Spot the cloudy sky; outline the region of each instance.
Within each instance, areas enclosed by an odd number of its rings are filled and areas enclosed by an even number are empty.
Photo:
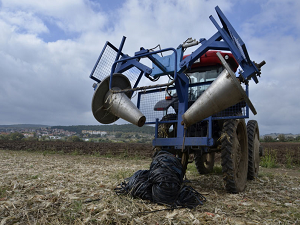
[[[123,52],[132,55],[141,47],[151,48],[159,44],[164,48],[177,46],[189,37],[198,39],[210,37],[217,31],[209,19],[210,14],[218,20],[214,7],[218,5],[246,43],[251,59],[259,62],[266,59],[267,65],[262,68],[262,75],[258,84],[250,83],[250,98],[259,113],[255,116],[251,115],[251,119],[258,120],[261,134],[275,132],[300,134],[300,73],[300,23],[300,0],[217,0],[213,1],[201,0],[98,0],[0,0],[0,124],[22,124],[27,123],[51,125],[67,125],[98,124],[91,113],[91,101],[93,93],[92,82],[89,75],[103,46],[107,40],[118,47],[123,35],[127,37]]]

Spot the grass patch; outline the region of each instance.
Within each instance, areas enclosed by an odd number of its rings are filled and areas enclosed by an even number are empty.
[[[189,163],[187,167],[187,171],[191,173],[190,174],[194,176],[198,176],[199,174],[199,173],[195,164],[196,163]],[[222,166],[220,165],[215,165],[213,168],[212,172],[210,173],[215,174],[222,174]]]
[[[120,179],[124,179],[132,176],[134,173],[132,170],[119,170],[117,171],[111,175],[111,178],[119,180]]]
[[[213,169],[213,173],[218,174],[222,174],[222,166],[220,165],[215,165]]]
[[[187,166],[187,172],[191,173],[190,174],[190,175],[195,176],[199,175],[199,174],[196,167],[195,163],[189,163]]]
[[[7,189],[3,187],[0,187],[0,198],[3,198],[7,196]]]
[[[75,200],[72,204],[71,207],[72,210],[76,212],[80,212],[82,209],[83,204],[82,201]]]
[[[38,179],[39,176],[37,175],[33,175],[35,176],[31,176],[31,179]]]
[[[108,152],[102,155],[103,157],[108,158],[112,158],[115,156],[111,153],[110,149]]]
[[[63,221],[68,224],[71,224],[75,222],[76,218],[80,217],[80,215],[83,209],[83,205],[82,201],[74,200],[76,201],[73,201],[64,214],[63,218],[62,216],[62,221]]]
[[[101,157],[102,156],[99,152],[95,152],[93,155],[96,157]]]
[[[72,155],[76,156],[81,154],[80,153],[76,148],[75,151],[71,152],[71,156]]]
[[[142,160],[149,159],[149,157],[147,156],[136,154],[131,158],[134,160]]]
[[[262,157],[260,162],[260,166],[267,168],[274,168],[278,167],[277,163],[277,159],[276,154],[274,151],[271,151],[266,154],[266,155]]]

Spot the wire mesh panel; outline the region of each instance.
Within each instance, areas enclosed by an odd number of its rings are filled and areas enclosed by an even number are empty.
[[[213,119],[226,119],[229,117],[243,118],[247,117],[247,106],[245,101],[242,101],[220,112],[213,115]],[[246,86],[241,84],[244,90],[246,90]]]
[[[104,47],[96,63],[90,76],[93,79],[98,82],[100,82],[105,79],[105,78],[111,74],[111,70],[117,56],[118,50],[116,47],[109,42],[107,42]],[[134,85],[137,80],[140,73],[140,70],[135,67],[133,67],[122,73],[130,80],[132,86]]]
[[[124,75],[130,80],[132,88],[134,86],[137,80],[139,75],[141,72],[140,70],[135,67],[133,67],[131,68],[130,69],[125,71],[124,73],[123,71],[123,75]]]
[[[109,42],[107,42],[99,56],[99,57],[96,63],[90,76],[90,77],[98,82],[100,82],[105,78],[110,75],[112,66],[115,61],[117,55],[118,49]]]
[[[245,101],[242,101],[220,112],[213,115],[213,119],[226,119],[229,117],[245,117],[246,115],[246,105]],[[189,106],[201,96],[204,92],[204,91],[208,89],[211,84],[212,83],[204,84],[194,85],[189,88]],[[244,84],[243,89],[246,90],[246,86]]]
[[[165,95],[166,95],[165,89],[162,90],[158,90],[145,92],[143,91],[139,92],[140,97],[139,106],[140,111],[145,115],[147,124],[148,123],[154,123],[158,117],[160,121],[165,114],[166,114],[166,110],[156,111],[154,109],[156,104],[160,101],[165,99]],[[167,112],[168,114],[175,113],[175,111],[172,107],[169,107]]]
[[[157,117],[160,121],[167,113],[169,114],[176,113],[173,107],[171,105],[168,110],[156,111],[154,109],[156,104],[160,101],[165,99],[166,94],[165,89],[157,89],[159,90],[143,91],[139,92],[140,98],[138,103],[140,111],[145,115],[147,123],[154,123]],[[220,119],[239,118],[243,118],[247,116],[246,105],[245,101],[242,101],[233,106],[230,107],[220,112],[213,115],[213,119]],[[189,106],[191,106],[198,98],[211,84],[206,84],[204,85],[190,87],[189,92]],[[174,102],[173,106],[176,108],[178,106],[177,102]],[[177,91],[173,88],[172,92],[173,94]]]

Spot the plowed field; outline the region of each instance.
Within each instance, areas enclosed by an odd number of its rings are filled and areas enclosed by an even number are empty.
[[[298,142],[270,142],[266,143],[262,143],[262,144],[264,148],[264,154],[273,153],[276,155],[277,162],[280,164],[285,164],[287,160],[290,157],[292,159],[292,163],[300,165],[300,143]]]
[[[85,142],[73,142],[51,141],[6,141],[0,140],[0,149],[16,150],[37,151],[45,152],[70,153],[82,154],[93,155],[116,155],[125,154],[129,156],[151,157],[152,151],[152,147],[150,144],[130,143],[107,143],[103,142],[99,143]]]
[[[60,153],[74,153],[78,154],[99,155],[124,155],[132,157],[136,156],[144,158],[148,158],[152,156],[152,144],[122,143],[102,143],[80,142],[73,142],[47,141],[43,142],[31,141],[6,141],[0,140],[0,149],[17,150],[35,151],[48,152],[48,151]],[[272,153],[276,156],[278,164],[285,164],[288,157],[292,158],[292,164],[300,164],[300,143],[288,142],[270,142],[268,143],[262,143],[264,150],[265,154]]]

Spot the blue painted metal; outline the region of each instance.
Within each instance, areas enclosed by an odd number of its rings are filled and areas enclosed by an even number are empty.
[[[173,75],[174,73],[175,67],[175,63],[177,68],[179,68],[183,55],[183,50],[181,46],[181,44],[176,50],[177,52],[177,56],[179,57],[176,57],[175,53],[162,57],[158,55],[152,55],[150,60],[154,63],[151,75],[152,76],[155,78],[160,76],[168,74]],[[162,67],[163,65],[163,69]]]
[[[182,149],[183,137],[177,137],[175,138],[155,138],[152,143],[154,147],[155,146],[173,146],[178,149]],[[210,138],[206,137],[185,137],[185,146],[211,146],[213,142],[214,141]]]
[[[188,108],[188,95],[189,81],[187,77],[182,73],[180,73],[179,79],[175,80],[175,87],[177,92],[178,100],[178,106],[177,121],[178,119],[177,126],[177,137],[180,138],[184,136],[184,131],[185,133],[184,126],[180,125],[182,120],[182,116]]]
[[[208,40],[202,40],[202,45],[188,57],[184,59],[181,63],[181,69],[179,72],[183,71],[188,68],[202,55],[208,50],[227,50],[231,51],[235,58],[243,69],[242,74],[245,80],[250,76],[257,84],[258,82],[256,75],[260,73],[258,69],[250,59],[245,45],[243,41],[235,30],[222,12],[219,7],[216,7],[216,10],[219,17],[223,26],[222,29],[211,15],[210,18],[217,29],[219,31]]]
[[[158,137],[158,130],[159,120],[157,117],[156,119],[155,126],[156,124],[155,129],[155,141]],[[155,145],[154,144],[154,146],[155,146]]]
[[[243,60],[239,61],[238,61],[240,65],[243,69],[244,71],[242,74],[245,79],[249,77],[253,77],[251,78],[256,82],[254,83],[258,83],[257,77],[256,75],[260,74],[260,71],[250,59],[249,55],[247,51],[245,43],[243,41],[226,17],[217,5],[216,10],[216,11],[223,26],[223,30],[225,30],[226,31],[228,36],[230,36],[233,41],[238,49]],[[238,52],[238,51],[234,50],[233,54],[239,53]],[[210,16],[211,20],[214,17]],[[220,32],[220,28],[216,28],[219,30]],[[238,55],[234,57],[238,57]]]
[[[133,59],[128,61],[127,58],[131,58],[128,56],[123,56],[121,59],[121,60],[116,61],[116,63],[117,65],[114,71],[112,68],[113,73],[123,73],[123,72],[128,70],[132,68],[132,67],[136,67],[137,68],[141,71],[142,71],[146,74],[151,74],[152,70],[148,67],[140,63],[139,64],[138,58]],[[123,62],[121,63],[117,63],[118,62]]]
[[[122,52],[123,47],[125,43],[126,38],[124,35],[123,37],[120,44],[117,54],[115,60],[116,62],[118,60]]]
[[[212,50],[230,50],[228,44],[227,46],[226,42],[222,42],[220,41],[222,38],[218,31],[217,33],[213,35],[210,39],[202,41],[202,45],[191,54],[183,60],[181,61],[180,66],[181,68],[179,72],[184,71],[190,68],[191,68],[192,64],[198,59],[206,52],[211,49]]]
[[[165,49],[159,50],[157,51],[145,53],[137,56],[129,57],[128,58],[126,57],[122,59],[115,61],[113,64],[110,76],[110,80],[109,87],[111,90],[111,86],[113,74],[114,73],[118,71],[115,71],[116,65],[119,63],[128,63],[128,68],[130,64],[135,65],[139,64],[140,68],[136,66],[138,68],[142,70],[144,70],[141,68],[146,68],[144,72],[147,72],[149,68],[135,60],[143,57],[147,57],[158,53],[169,51],[173,51],[174,53],[174,60],[178,61],[177,60],[177,51],[173,48],[167,48]],[[177,78],[177,63],[175,63],[174,66],[174,80],[178,79]]]
[[[142,48],[131,57],[122,53],[126,37],[123,38],[118,49],[107,41],[89,77],[98,82],[102,81],[92,76],[107,44],[118,53],[111,67],[109,89],[111,86],[114,73],[122,73],[134,67],[140,70],[140,72],[133,88],[137,88],[142,77],[145,76],[149,78],[150,75],[154,80],[160,76],[171,75],[175,80],[165,85],[175,84],[175,88],[178,96],[178,115],[177,120],[171,121],[159,121],[160,118],[156,118],[156,121],[146,122],[146,124],[155,124],[155,137],[153,141],[153,146],[170,146],[181,150],[184,138],[185,138],[184,146],[212,146],[214,143],[212,136],[212,126],[213,120],[226,119],[249,118],[249,108],[246,104],[246,115],[240,116],[212,117],[206,118],[208,125],[208,137],[184,137],[185,128],[181,124],[182,116],[188,108],[188,92],[190,87],[210,84],[211,82],[193,84],[189,84],[189,80],[184,73],[190,69],[193,63],[209,50],[223,50],[231,52],[243,70],[241,74],[245,81],[251,77],[257,83],[257,76],[261,72],[250,59],[244,42],[243,41],[222,12],[219,7],[215,8],[223,27],[221,28],[214,18],[210,15],[210,19],[218,31],[213,36],[208,39],[202,38],[200,40],[201,45],[189,56],[182,60],[184,50],[180,44],[176,49],[172,48],[168,48],[157,51],[152,51]],[[162,123],[172,123],[177,123],[177,137],[171,138],[158,138],[158,125]],[[139,62],[140,58],[147,58],[153,62],[152,69]],[[167,55],[162,57],[157,54],[167,51],[173,51],[172,55]],[[140,108],[141,94],[139,91],[138,98],[137,107]],[[151,86],[152,90],[148,90],[147,93],[151,93],[156,92],[155,86]],[[246,85],[246,92],[248,95],[248,85]],[[150,87],[144,87],[146,90]]]

